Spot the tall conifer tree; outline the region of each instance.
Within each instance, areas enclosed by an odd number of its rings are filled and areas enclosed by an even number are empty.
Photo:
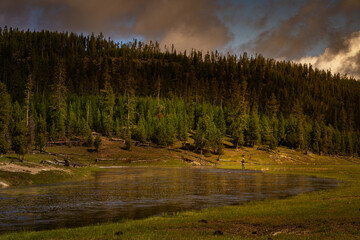
[[[10,97],[6,89],[6,85],[0,82],[0,133],[0,156],[7,153],[9,146],[9,145],[6,140],[5,135],[7,133],[9,121],[10,120],[11,106]]]

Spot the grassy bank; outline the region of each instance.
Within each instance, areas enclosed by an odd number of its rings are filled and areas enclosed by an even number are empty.
[[[52,156],[27,154],[24,162],[18,162],[16,155],[6,155],[0,159],[0,180],[8,185],[13,186],[19,186],[41,184],[49,184],[70,181],[75,181],[87,179],[92,177],[92,172],[99,169],[91,166],[83,168],[72,168],[53,166],[49,166],[45,164],[39,164],[44,160],[52,160]]]
[[[357,239],[360,234],[360,170],[359,159],[333,156],[321,156],[300,153],[289,149],[279,149],[279,151],[266,151],[246,148],[239,151],[226,149],[225,153],[217,163],[217,167],[224,168],[240,168],[241,156],[245,154],[246,168],[271,173],[303,174],[326,178],[334,178],[340,181],[338,188],[322,191],[303,194],[283,199],[259,201],[253,202],[238,206],[231,206],[205,209],[200,211],[189,211],[158,217],[153,217],[141,220],[128,220],[115,223],[97,225],[71,229],[63,229],[35,232],[22,232],[0,235],[0,239]],[[168,149],[156,149],[151,153],[155,156],[160,156],[167,153]],[[215,162],[216,156],[212,156],[207,160]],[[161,164],[155,161],[149,164]],[[170,166],[173,162],[169,158]],[[161,163],[166,166],[166,161]],[[109,156],[109,150],[105,153]],[[215,233],[224,235],[214,235]]]
[[[122,143],[110,141],[103,137],[103,144],[98,153],[86,147],[77,147],[59,146],[46,148],[46,153],[39,154],[25,154],[25,162],[19,162],[17,154],[8,154],[0,158],[0,182],[4,183],[11,186],[19,186],[35,184],[48,184],[69,181],[76,181],[91,178],[93,171],[102,171],[99,166],[166,166],[171,167],[187,166],[190,165],[183,161],[181,157],[184,154],[172,150],[176,148],[146,147],[139,147],[133,146],[131,151],[127,151]],[[72,162],[84,164],[87,167],[62,167],[54,165],[50,165],[42,162],[54,162],[54,159],[59,160],[63,160],[63,155]],[[106,161],[96,161],[96,159],[106,159]],[[5,169],[4,165],[12,165]],[[194,152],[190,154],[197,156]]]

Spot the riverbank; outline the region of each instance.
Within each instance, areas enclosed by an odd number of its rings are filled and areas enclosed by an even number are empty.
[[[92,177],[92,172],[99,169],[95,167],[77,168],[73,168],[54,166],[40,163],[47,157],[42,156],[29,154],[30,155],[26,155],[26,159],[23,163],[18,161],[15,156],[11,155],[7,155],[0,159],[0,188],[9,187],[13,186],[14,187],[29,185],[44,184],[50,184],[62,182],[84,180]]]
[[[199,154],[181,149],[181,143],[179,142],[170,148],[155,146],[133,146],[131,151],[126,150],[124,142],[114,141],[104,137],[102,139],[103,144],[97,153],[92,148],[82,147],[61,146],[47,147],[45,152],[36,152],[29,154],[25,154],[25,162],[20,162],[15,154],[8,154],[0,158],[0,187],[21,186],[35,184],[49,184],[70,181],[84,180],[92,177],[93,171],[104,171],[104,169],[99,167],[120,166],[165,166],[170,167],[208,165],[215,165],[213,157],[205,158],[202,159]],[[65,158],[70,166],[64,166]]]
[[[58,146],[52,147],[47,147],[43,153],[35,152],[31,154],[26,154],[24,162],[19,162],[15,154],[9,154],[0,158],[0,187],[11,186],[18,186],[34,184],[48,184],[67,181],[83,180],[91,177],[93,171],[104,171],[103,167],[130,166],[161,166],[172,167],[195,166],[209,166],[225,168],[239,168],[243,155],[245,160],[245,167],[257,170],[266,171],[273,169],[275,165],[281,171],[282,167],[299,169],[299,167],[304,166],[308,167],[314,165],[312,169],[329,164],[334,166],[346,164],[360,164],[360,158],[333,156],[321,156],[310,153],[304,153],[289,149],[281,148],[274,150],[263,148],[244,148],[237,150],[230,148],[225,148],[224,152],[221,156],[210,154],[204,156],[186,149],[179,141],[173,147],[145,146],[133,146],[131,151],[126,150],[123,142],[116,141],[103,137],[103,144],[98,152],[93,151],[93,149],[85,147]],[[63,166],[66,160],[70,166]]]
[[[236,169],[241,168],[241,156],[245,154],[245,165],[246,169],[259,170],[268,173],[277,173],[298,174],[337,179],[341,181],[339,187],[331,190],[302,194],[284,199],[259,201],[237,206],[220,207],[194,211],[171,213],[166,213],[161,217],[153,217],[141,220],[128,220],[119,222],[71,229],[62,229],[47,231],[13,233],[0,235],[0,239],[210,239],[214,238],[231,239],[356,239],[360,232],[360,170],[359,159],[333,156],[318,156],[310,153],[306,154],[287,149],[280,149],[276,151],[246,148],[241,150],[226,149],[225,154],[216,162],[217,156],[210,156],[206,160],[209,164],[216,163],[216,167]],[[106,161],[106,165],[137,165],[141,164],[162,165],[189,164],[176,158],[181,159],[181,155],[174,154],[174,158],[162,161],[138,162]],[[162,156],[169,157],[175,152],[167,149],[154,149],[150,156],[157,157]],[[81,153],[87,149],[67,148],[69,154],[76,149],[78,162],[83,157]],[[100,166],[95,160],[99,155],[91,155],[91,158],[82,161],[94,162],[95,166]],[[115,154],[111,155],[109,148],[103,157],[121,157]],[[143,154],[140,148],[135,155]],[[56,150],[63,152],[67,149],[59,149]],[[75,169],[88,169],[87,168],[73,168]],[[171,155],[166,155],[168,151]]]

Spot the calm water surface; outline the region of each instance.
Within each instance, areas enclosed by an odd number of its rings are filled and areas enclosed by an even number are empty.
[[[113,169],[103,172],[96,172],[93,180],[52,185],[31,186],[27,187],[0,189],[0,232],[24,230],[36,230],[90,225],[96,223],[117,221],[123,219],[138,219],[170,212],[192,209],[199,209],[216,206],[234,205],[256,200],[262,200],[268,198],[281,198],[305,192],[327,189],[337,186],[337,180],[323,179],[307,176],[266,174],[259,172],[232,170],[225,170],[209,168],[167,168],[134,167],[128,168]]]

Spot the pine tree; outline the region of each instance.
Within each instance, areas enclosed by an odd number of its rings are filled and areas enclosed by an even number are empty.
[[[285,142],[286,137],[285,120],[282,114],[280,114],[279,121],[278,126],[277,124],[276,138],[277,142],[281,145],[283,145]]]
[[[26,150],[27,140],[26,135],[27,131],[26,126],[26,119],[23,115],[20,105],[16,102],[13,107],[12,115],[11,128],[11,143],[12,141],[11,147],[19,156],[20,161],[23,161]]]
[[[194,138],[195,142],[195,147],[200,150],[201,157],[202,157],[204,148],[205,148],[208,146],[208,142],[206,138],[206,136],[208,129],[208,125],[209,117],[207,116],[203,116],[205,117],[202,117],[198,120],[197,125],[195,136]]]
[[[78,121],[74,107],[72,102],[68,102],[68,103],[66,106],[67,111],[66,118],[65,126],[66,130],[66,135],[70,137],[71,137],[77,134],[78,129],[79,131],[77,124],[78,126]]]
[[[127,127],[126,132],[125,145],[125,149],[129,151],[131,150],[132,144],[132,132],[130,131],[130,127]]]
[[[77,134],[78,135],[76,136],[87,137],[89,132],[91,132],[90,126],[87,124],[85,118],[81,117],[79,117],[77,123],[77,127],[78,131],[76,132]]]
[[[222,148],[222,136],[221,131],[217,129],[215,123],[210,119],[211,118],[207,115],[200,117],[196,131],[194,141],[195,139],[195,145],[197,149],[200,149],[201,156],[202,156],[204,149],[212,150],[215,152],[213,153],[221,152]]]
[[[260,134],[260,125],[259,121],[258,110],[256,106],[255,105],[252,109],[248,122],[247,135],[248,141],[247,141],[250,146],[254,147],[255,144],[259,144],[260,142],[261,137]]]
[[[264,115],[261,119],[261,143],[265,145],[270,146],[271,145],[271,141],[273,141],[273,137],[271,129],[269,123],[268,117]]]
[[[328,129],[323,121],[321,123],[320,129],[321,127],[321,135],[320,150],[321,152],[327,154],[328,152],[328,148],[329,148],[328,144],[329,140],[329,136]]]
[[[280,107],[278,102],[274,93],[273,92],[269,101],[267,101],[266,108],[266,110],[270,119],[272,119],[276,116],[279,111],[279,109]]]
[[[145,142],[147,138],[146,133],[145,120],[142,116],[139,120],[137,125],[135,129],[133,134],[133,138],[139,141],[144,142]]]
[[[126,148],[127,150],[131,150],[132,143],[131,140],[132,133],[131,132],[131,121],[134,109],[134,105],[133,103],[134,99],[133,98],[134,90],[133,86],[134,80],[130,69],[129,75],[126,82],[125,89],[125,94],[127,98],[126,110],[127,114],[126,121],[126,131],[125,142]]]
[[[327,153],[332,154],[336,153],[335,152],[333,144],[334,140],[333,141],[334,137],[334,127],[333,129],[332,125],[330,125],[326,128],[327,142]]]
[[[222,130],[217,129],[215,124],[210,122],[209,129],[206,138],[208,139],[209,143],[209,148],[211,148],[212,149],[214,154],[221,154],[223,150],[223,135],[221,131]]]
[[[0,82],[0,133],[0,156],[7,153],[9,146],[5,138],[5,134],[6,134],[10,118],[11,106],[10,97],[8,93],[4,84]]]
[[[46,126],[46,122],[44,118],[40,115],[37,120],[36,124],[35,135],[35,147],[36,147],[42,152],[45,146],[45,142]]]
[[[61,139],[65,137],[65,126],[66,104],[66,100],[65,95],[67,90],[65,85],[66,79],[66,70],[63,62],[60,62],[57,67],[54,83],[51,87],[51,95],[49,109],[50,119],[50,123],[51,131],[49,131],[50,137],[53,140]]]
[[[233,141],[234,145],[238,150],[238,147],[244,144],[243,137],[244,139],[244,133],[246,126],[246,114],[248,102],[246,100],[247,81],[243,80],[241,84],[234,82],[231,88],[232,92],[229,107],[229,111],[228,116],[230,124],[229,128]]]
[[[89,130],[88,135],[86,143],[87,148],[88,147],[92,147],[94,144],[94,140],[93,135],[91,131],[90,132]]]
[[[27,81],[25,91],[25,98],[26,116],[26,124],[27,128],[29,126],[30,110],[33,94],[33,82],[31,74],[30,74]]]
[[[214,153],[219,154],[219,155],[223,154],[224,145],[223,141],[224,137],[224,134],[220,131],[222,130],[218,129],[217,130],[214,143]]]
[[[0,158],[4,155],[2,154],[6,154],[7,153],[9,149],[9,145],[5,139],[5,137],[0,137]]]
[[[315,153],[319,153],[320,152],[320,148],[321,132],[320,125],[319,127],[318,121],[315,121],[313,125],[313,128],[311,136],[312,136],[312,142],[311,140],[312,145],[312,149]]]
[[[165,146],[169,146],[173,144],[174,144],[176,137],[176,122],[174,117],[172,114],[168,114],[163,117],[163,118],[159,120],[155,131],[154,141],[158,144]]]
[[[27,152],[32,145],[33,145],[34,139],[34,124],[33,111],[34,113],[33,104],[33,81],[30,73],[28,77],[25,89],[25,94],[24,92],[25,97],[25,101],[26,121],[27,133],[27,137],[28,139],[26,148]]]
[[[177,138],[181,141],[186,142],[188,137],[188,127],[186,119],[186,117],[185,113],[180,113],[180,116],[178,117],[177,128]]]
[[[297,126],[298,122],[296,118],[291,114],[289,118],[287,119],[285,127],[285,133],[286,137],[285,141],[285,145],[291,148],[297,148],[298,146],[298,141],[299,139],[297,133]]]
[[[163,109],[164,110],[162,105],[160,104],[160,100],[161,84],[161,80],[160,76],[158,76],[157,83],[157,115],[160,121],[160,118],[161,120],[163,114],[162,113]]]
[[[341,132],[337,129],[334,129],[333,137],[333,141],[334,151],[336,153],[342,153],[342,136]]]
[[[106,136],[110,136],[112,135],[113,125],[114,125],[113,120],[113,108],[115,103],[115,99],[112,88],[108,80],[105,84],[105,88],[100,91],[101,96],[100,101],[100,107],[101,113],[102,125],[103,131]]]
[[[222,108],[221,107],[218,111],[218,112],[215,118],[215,122],[217,129],[219,129],[223,135],[224,133],[225,135],[226,129],[226,124],[225,119],[224,112]]]
[[[347,154],[352,155],[353,153],[354,144],[353,139],[351,132],[347,132],[347,134],[345,136],[346,152]]]
[[[301,117],[297,119],[296,130],[296,135],[297,139],[296,148],[298,148],[298,150],[303,150],[305,145],[304,132],[304,130],[303,121]]]
[[[120,128],[120,122],[119,118],[116,118],[114,122],[114,134],[115,136],[119,136],[121,131]]]

